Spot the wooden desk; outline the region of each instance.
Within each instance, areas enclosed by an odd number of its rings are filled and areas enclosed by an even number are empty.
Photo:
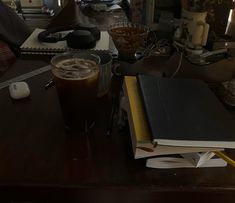
[[[170,202],[174,201],[189,202],[233,202],[235,197],[235,169],[229,166],[224,168],[174,169],[167,170],[149,169],[145,167],[145,160],[133,160],[132,153],[128,128],[120,132],[115,124],[112,136],[108,137],[105,134],[111,102],[108,98],[102,100],[98,106],[97,119],[96,125],[93,131],[89,136],[90,150],[85,150],[81,136],[71,135],[65,131],[55,88],[44,90],[44,86],[51,76],[48,72],[32,78],[27,81],[31,90],[31,95],[29,99],[18,101],[11,100],[7,88],[0,90],[0,198],[0,202],[115,202]],[[23,56],[0,78],[1,82],[19,74],[25,73],[48,64],[51,58],[47,56]],[[235,156],[235,151],[228,152]]]

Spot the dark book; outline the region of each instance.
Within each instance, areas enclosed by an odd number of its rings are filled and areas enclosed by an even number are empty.
[[[142,75],[138,75],[137,78],[138,83],[142,97],[151,134],[155,142],[161,145],[176,146],[207,147],[235,148],[235,123],[233,118],[214,94],[207,85],[207,84],[200,80],[188,79],[179,79],[159,78],[152,76]]]
[[[137,84],[137,80],[135,76],[125,76],[123,85],[124,95],[124,101],[122,97],[122,103],[125,102],[125,109],[127,113],[130,132],[131,138],[134,157],[136,159],[156,156],[163,155],[176,154],[195,153],[202,152],[221,151],[225,149],[223,148],[208,147],[204,147],[170,146],[162,145],[154,143],[151,135],[146,117],[146,114],[144,108],[143,101],[142,101],[139,88]],[[154,161],[150,163],[155,163]]]

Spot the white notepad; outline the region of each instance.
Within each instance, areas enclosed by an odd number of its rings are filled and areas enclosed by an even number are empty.
[[[66,41],[60,41],[55,43],[51,43],[41,42],[38,40],[38,34],[43,31],[44,31],[44,29],[36,28],[32,33],[25,41],[21,46],[21,50],[22,54],[52,54],[69,51],[73,51],[76,49],[69,48],[67,45]],[[98,40],[94,49],[97,50],[109,50],[110,38],[110,37],[107,31],[101,31],[101,35],[100,40]],[[64,31],[63,33],[69,32],[71,31]]]

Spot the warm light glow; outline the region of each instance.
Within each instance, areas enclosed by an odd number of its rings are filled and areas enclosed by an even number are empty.
[[[227,23],[227,25],[225,33],[229,32],[228,31],[229,25],[230,24],[232,20],[232,16],[234,9],[231,9],[229,15]],[[232,1],[235,2],[235,0]]]

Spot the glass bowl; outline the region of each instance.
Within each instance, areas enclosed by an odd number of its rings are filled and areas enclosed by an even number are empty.
[[[135,52],[140,49],[146,47],[148,34],[150,29],[146,26],[139,24],[135,24],[127,22],[120,22],[118,23],[112,24],[109,29],[109,33],[119,53],[119,58],[128,60],[135,59]]]

